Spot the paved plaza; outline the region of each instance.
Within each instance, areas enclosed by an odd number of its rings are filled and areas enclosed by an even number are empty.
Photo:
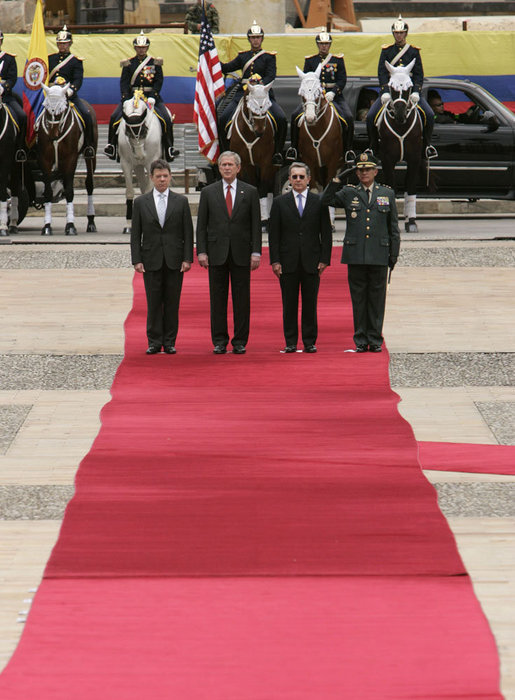
[[[132,277],[127,236],[122,236],[123,218],[99,217],[97,234],[84,234],[86,219],[79,219],[79,237],[65,239],[63,218],[56,221],[56,236],[43,239],[39,234],[41,218],[28,217],[10,244],[0,246],[0,304],[3,322],[0,340],[0,514],[0,667],[4,667],[17,644],[32,597],[59,531],[64,508],[72,494],[75,473],[99,429],[99,410],[110,399],[109,388],[123,353],[123,323],[132,305]],[[515,332],[514,328],[515,264],[514,219],[492,218],[421,220],[419,235],[404,236],[400,261],[394,272],[389,291],[385,336],[391,356],[391,385],[401,397],[400,410],[420,440],[514,445],[515,441]],[[497,641],[502,663],[502,690],[508,700],[515,698],[515,477],[437,472],[424,472],[437,489],[441,507],[457,539],[458,546]],[[338,219],[335,243],[341,242],[345,223]]]

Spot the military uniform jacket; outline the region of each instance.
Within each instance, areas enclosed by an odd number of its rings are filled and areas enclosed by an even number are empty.
[[[163,83],[162,59],[152,57],[138,74],[133,84],[130,83],[133,75],[142,62],[146,60],[147,56],[140,59],[137,55],[121,62],[122,68],[122,72],[120,82],[122,101],[131,98],[135,88],[141,88],[147,97],[153,97],[157,100],[160,100],[160,93]]]
[[[342,55],[333,55],[321,70],[320,79],[323,88],[327,91],[333,91],[338,97],[342,94],[346,84],[347,77],[344,60]],[[314,72],[325,59],[318,54],[305,57],[304,72]]]
[[[387,266],[390,258],[397,259],[400,247],[400,236],[397,211],[394,193],[391,188],[374,183],[370,204],[366,192],[362,186],[347,185],[338,191],[340,183],[330,182],[322,196],[322,204],[344,208],[346,213],[346,229],[341,262],[349,264],[383,265]]]
[[[276,77],[276,57],[275,52],[265,52],[252,61],[242,75],[243,80],[250,78],[250,76],[256,73],[261,76],[263,84],[270,84]],[[240,52],[236,58],[226,63],[221,63],[222,72],[226,74],[237,70],[241,70],[253,56],[260,52],[261,50],[255,52],[251,50]]]
[[[51,82],[56,82],[57,78],[62,77],[72,87],[75,92],[78,92],[82,85],[84,76],[83,61],[74,55],[60,68],[60,64],[64,62],[70,55],[70,53],[65,54],[55,53],[48,56],[49,74],[53,71],[54,68],[59,67],[52,76]]]
[[[419,92],[422,88],[424,77],[424,73],[420,53],[420,49],[411,45],[395,65],[398,66],[406,66],[415,58],[415,63],[411,74],[411,78],[414,85],[414,89]],[[404,47],[393,44],[382,48],[378,65],[378,77],[382,92],[388,91],[388,83],[390,79],[390,75],[385,65],[385,60],[391,63],[395,57]]]
[[[197,27],[201,22],[202,16],[202,6],[197,4],[189,8],[188,12],[186,13],[185,20],[188,26],[188,30],[193,33],[199,34]],[[213,33],[217,34],[219,31],[219,18],[218,11],[212,3],[206,4],[206,17]]]
[[[16,83],[17,79],[17,66],[15,56],[4,52],[0,52],[0,78],[7,94],[10,94]]]

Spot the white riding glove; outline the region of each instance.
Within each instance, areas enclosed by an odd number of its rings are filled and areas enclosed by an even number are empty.
[[[69,98],[71,98],[75,93],[73,89],[73,88],[70,87],[66,89],[66,96]]]
[[[325,96],[327,101],[331,103],[334,99],[335,97],[335,93],[331,91],[328,91]]]
[[[391,99],[390,94],[385,92],[381,96],[381,104],[383,105],[387,104],[390,100]]]
[[[147,102],[150,108],[153,109],[155,104],[155,98],[151,97],[150,96],[147,100]]]
[[[418,92],[415,92],[410,95],[410,100],[414,106],[415,105],[418,104],[420,99],[420,96]]]

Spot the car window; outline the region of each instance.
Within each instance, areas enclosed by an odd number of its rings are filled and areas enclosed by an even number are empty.
[[[483,104],[473,96],[465,91],[453,89],[428,89],[426,98],[435,115],[435,124],[480,124],[485,111],[485,105]]]
[[[366,86],[360,89],[356,105],[356,112],[355,117],[356,121],[365,121],[368,111],[379,95],[378,89],[370,86]]]

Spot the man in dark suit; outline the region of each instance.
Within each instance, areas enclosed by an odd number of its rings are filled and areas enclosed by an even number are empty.
[[[286,346],[283,352],[292,353],[297,351],[299,287],[302,295],[301,331],[305,353],[315,353],[318,328],[317,323],[317,298],[321,274],[330,263],[332,244],[332,235],[328,208],[322,205],[320,197],[309,191],[310,173],[308,166],[303,163],[295,162],[289,166],[289,179],[293,191],[275,198],[271,209],[269,238],[270,258],[272,269],[280,281],[283,306],[283,326]]]
[[[147,301],[147,331],[148,345],[147,354],[152,355],[160,352],[162,347],[167,354],[176,354],[175,342],[178,330],[179,305],[183,279],[183,273],[189,270],[193,261],[193,225],[188,201],[185,196],[173,193],[169,188],[171,177],[169,164],[165,160],[159,159],[151,163],[151,178],[154,186],[151,191],[135,199],[132,221],[131,242],[132,263],[136,271],[143,274]]]
[[[353,307],[354,329],[354,340],[357,352],[381,352],[383,341],[382,330],[385,308],[388,268],[393,269],[397,261],[400,247],[400,237],[394,190],[389,187],[377,184],[375,178],[378,172],[376,159],[372,154],[365,152],[356,159],[356,168],[360,184],[341,187],[340,181],[336,178],[328,184],[322,195],[322,204],[345,208],[346,215],[346,231],[341,262],[348,264],[348,282]]]
[[[227,311],[229,280],[231,284],[234,322],[233,354],[245,354],[248,339],[250,320],[250,271],[259,268],[261,251],[261,228],[259,198],[256,188],[237,179],[237,175],[241,167],[241,160],[238,154],[227,151],[219,155],[218,166],[223,179],[201,189],[197,226],[197,252],[199,264],[209,271],[211,319],[211,333],[215,354],[225,354],[229,338],[227,320]]]

